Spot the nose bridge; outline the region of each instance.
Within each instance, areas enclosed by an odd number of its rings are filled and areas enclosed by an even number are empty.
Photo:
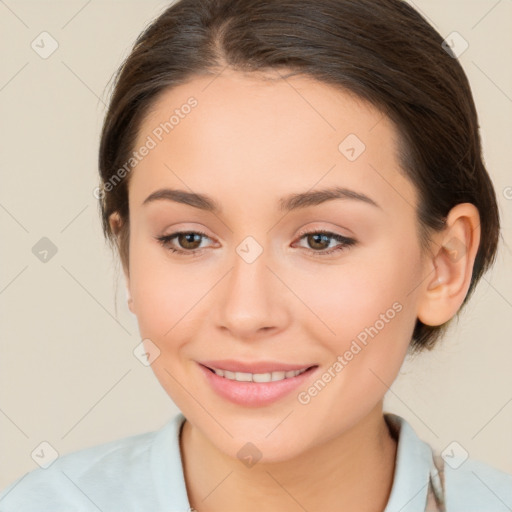
[[[230,274],[226,280],[221,300],[219,304],[219,324],[231,331],[235,337],[249,337],[261,331],[273,328],[281,328],[286,315],[282,299],[282,291],[278,290],[281,285],[268,267],[272,267],[272,256],[269,249],[265,248],[252,236],[247,236],[236,248],[233,256]]]

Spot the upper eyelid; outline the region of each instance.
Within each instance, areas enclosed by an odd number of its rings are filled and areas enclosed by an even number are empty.
[[[323,233],[331,235],[342,236],[348,239],[348,236],[326,228],[310,228],[308,229],[300,230],[297,236],[298,238],[307,234]],[[163,235],[161,236],[169,237],[180,234],[195,234],[212,239],[208,234],[200,230],[188,229],[178,229],[180,230],[173,231],[167,235]]]

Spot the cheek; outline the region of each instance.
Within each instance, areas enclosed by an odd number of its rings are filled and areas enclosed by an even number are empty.
[[[213,298],[215,285],[227,271],[214,261],[193,263],[193,257],[185,257],[181,260],[173,256],[169,256],[159,244],[133,238],[134,244],[131,260],[130,284],[138,323],[141,336],[152,339],[163,352],[175,353],[190,340],[201,326]]]
[[[373,335],[385,339],[391,338],[398,342],[404,338],[408,342],[408,333],[415,320],[414,301],[415,296],[413,291],[421,281],[419,253],[414,244],[408,247],[388,242],[383,239],[378,243],[372,244],[371,249],[364,248],[347,257],[343,264],[326,266],[313,273],[300,273],[292,285],[294,289],[311,311],[315,313],[306,315],[311,336],[321,336],[324,341],[338,352],[346,350],[352,339],[360,339],[363,343]]]
[[[194,280],[190,278],[185,266],[180,267],[172,264],[166,257],[165,251],[158,244],[145,241],[139,241],[134,235],[130,263],[130,284],[139,328],[143,337],[153,337],[163,339],[165,334],[169,331],[184,314],[183,307],[191,301],[194,295]]]
[[[319,410],[339,406],[334,414],[336,420],[342,422],[347,410],[358,411],[362,414],[383,397],[395,379],[405,358],[416,319],[415,294],[410,292],[419,284],[419,253],[413,245],[406,247],[391,243],[382,243],[366,253],[362,251],[345,266],[334,267],[320,280],[329,284],[321,289],[312,277],[303,290],[309,289],[308,306],[321,317],[322,323],[312,315],[308,315],[307,328],[310,338],[321,344],[329,356],[326,365],[335,376],[313,406]]]
[[[319,392],[305,409],[322,417],[322,411],[329,410],[334,432],[341,425],[352,424],[375,406],[384,396],[395,379],[405,358],[416,319],[414,297],[410,292],[417,284],[415,250],[410,248],[408,254],[404,254],[405,248],[398,250],[390,245],[381,247],[373,254],[379,254],[378,258],[354,260],[344,268],[333,268],[321,279],[329,285],[323,289],[313,285],[315,280],[311,277],[307,284],[309,288],[308,304],[313,311],[317,312],[322,321],[309,314],[303,324],[308,331],[309,337],[325,349],[324,376],[328,382],[326,386],[318,385]],[[409,258],[410,265],[404,266],[403,257]]]

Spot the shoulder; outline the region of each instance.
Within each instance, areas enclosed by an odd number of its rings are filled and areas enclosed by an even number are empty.
[[[60,456],[47,469],[37,468],[17,479],[0,493],[0,512],[52,512],[67,511],[82,512],[97,511],[101,504],[108,504],[115,496],[116,510],[131,510],[132,503],[123,508],[123,500],[135,495],[146,497],[151,504],[151,471],[154,460],[152,456],[154,442],[161,431],[153,431],[127,437]]]
[[[398,440],[397,457],[397,466],[390,498],[386,512],[393,512],[397,510],[425,510],[425,503],[431,507],[426,510],[437,510],[434,495],[439,497],[444,493],[444,500],[447,512],[512,512],[512,475],[477,459],[470,458],[463,448],[454,444],[449,450],[445,449],[441,452],[420,438],[410,424],[401,416],[391,413],[386,413],[385,418],[392,434]],[[410,497],[413,489],[423,489],[414,491],[414,499]]]
[[[453,464],[445,456],[444,472],[446,509],[450,512],[479,512],[483,511],[490,512],[510,512],[512,508],[512,475],[494,467],[480,460],[469,458],[459,465]]]

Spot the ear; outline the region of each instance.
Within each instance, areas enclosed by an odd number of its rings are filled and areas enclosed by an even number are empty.
[[[470,285],[474,263],[479,246],[481,233],[479,212],[475,205],[468,203],[461,203],[452,208],[447,218],[445,229],[434,236],[431,254],[428,258],[425,272],[430,276],[425,281],[424,287],[418,302],[418,317],[421,322],[427,325],[434,326],[440,325],[448,321],[456,314],[465,298]]]
[[[122,223],[121,219],[117,211],[110,214],[109,221],[110,227],[117,239],[117,244],[119,248],[120,245],[119,234]],[[128,270],[122,261],[123,271],[125,281],[127,300],[128,306],[131,312],[134,313],[133,300],[131,296],[130,279]]]

